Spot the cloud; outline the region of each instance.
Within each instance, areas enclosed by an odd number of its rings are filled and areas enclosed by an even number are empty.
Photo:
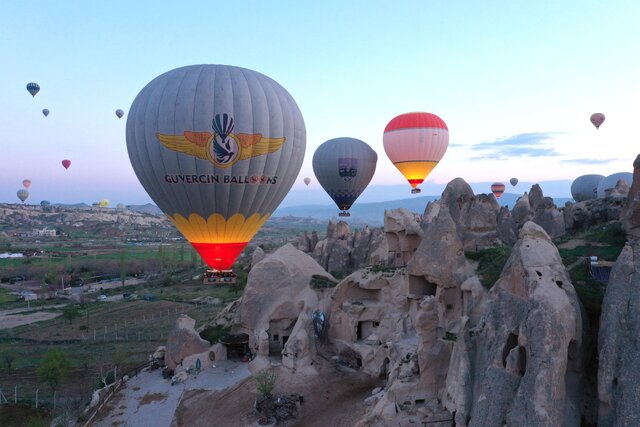
[[[486,141],[469,147],[473,150],[483,152],[479,155],[472,158],[475,160],[489,159],[494,160],[505,160],[517,157],[551,157],[561,155],[553,147],[549,145],[557,133],[555,132],[546,132],[542,133],[526,133],[492,141]]]
[[[599,164],[604,164],[609,163],[613,161],[617,161],[619,159],[614,158],[604,159],[596,159],[584,158],[582,159],[569,159],[561,160],[562,163],[586,164],[588,165]]]

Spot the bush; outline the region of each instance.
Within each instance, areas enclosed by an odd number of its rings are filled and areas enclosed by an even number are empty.
[[[215,325],[207,328],[203,330],[200,334],[201,338],[208,341],[212,344],[219,342],[219,340],[226,336],[230,334],[230,328],[219,325]]]
[[[512,248],[507,246],[499,246],[495,247],[483,249],[474,252],[465,252],[465,257],[478,262],[477,273],[483,286],[489,289],[492,287],[499,278],[502,271],[508,259],[511,254]]]
[[[105,386],[101,377],[97,377],[94,381],[94,390],[98,390],[104,388]],[[115,382],[115,378],[113,370],[112,370],[107,373],[107,374],[105,378],[106,383],[109,385],[113,384]]]
[[[340,280],[346,277],[347,275],[347,273],[343,271],[334,271],[336,270],[332,271],[331,270],[330,274],[337,279]]]
[[[337,284],[337,282],[335,282],[329,278],[321,275],[313,275],[310,283],[312,288],[315,289],[334,288]]]
[[[269,370],[265,369],[254,376],[255,386],[256,384],[256,389],[261,396],[270,396],[274,388],[277,377],[275,370]]]

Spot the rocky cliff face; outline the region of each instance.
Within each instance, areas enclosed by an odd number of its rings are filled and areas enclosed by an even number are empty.
[[[437,216],[441,206],[445,206],[456,226],[456,230],[465,250],[474,250],[494,246],[501,242],[498,233],[498,225],[497,220],[500,207],[493,195],[482,194],[475,196],[470,186],[461,178],[456,178],[449,183],[445,189],[440,200],[428,204],[423,217],[424,223],[429,223],[431,218]]]
[[[310,256],[287,244],[255,264],[249,274],[245,291],[239,303],[222,314],[234,322],[232,326],[234,333],[248,333],[249,343],[254,353],[259,355],[254,364],[263,367],[270,364],[268,357],[272,354],[283,356],[283,364],[292,369],[309,368],[314,349],[311,345],[314,341],[314,334],[310,319],[313,311],[319,309],[324,311],[325,299],[329,293],[311,286],[312,278],[324,278],[325,284],[335,284],[336,280],[329,274]]]
[[[598,383],[598,396],[600,401],[598,426],[640,425],[640,412],[638,408],[640,401],[640,346],[637,338],[640,334],[640,243],[636,240],[624,248],[612,270],[603,305],[598,343],[599,360]]]
[[[352,232],[345,223],[330,223],[326,238],[314,244],[313,236],[302,235],[298,246],[318,261],[290,247],[272,259],[270,255],[255,265],[249,286],[234,318],[237,326],[253,335],[252,342],[259,354],[282,354],[283,365],[295,370],[310,368],[317,348],[310,313],[321,312],[327,317],[328,335],[320,350],[335,360],[371,376],[384,378],[385,386],[367,401],[370,410],[358,425],[365,426],[428,422],[454,417],[457,426],[492,426],[517,425],[580,426],[582,418],[594,423],[594,413],[586,410],[585,355],[590,352],[589,327],[574,288],[552,239],[571,229],[621,216],[633,237],[640,227],[637,211],[640,178],[636,177],[627,197],[622,185],[610,192],[607,199],[570,204],[559,210],[537,185],[521,197],[512,211],[499,207],[492,195],[475,195],[461,178],[449,183],[441,199],[428,205],[421,219],[404,210],[386,211],[384,231],[365,229]],[[640,244],[632,242],[624,250],[614,268],[603,307],[599,346],[600,364],[598,392],[600,425],[640,425],[640,418],[637,414],[640,348],[634,344],[640,328],[635,306],[640,304],[634,285],[640,282]],[[465,252],[503,244],[514,246],[497,282],[488,291],[476,276],[477,263],[466,258]],[[326,269],[355,269],[335,287],[320,291],[309,288],[309,272],[329,278]],[[288,341],[279,348],[273,337],[286,334]],[[306,273],[298,273],[304,264]],[[640,157],[635,166],[640,170]]]
[[[639,198],[640,188],[640,155],[634,162],[634,171],[633,182],[621,211],[623,225],[630,238],[613,267],[603,302],[598,342],[599,365],[598,376],[598,397],[600,401],[598,425],[606,427],[640,425],[640,412],[638,408],[640,404],[640,346],[637,341],[640,334],[640,238]],[[620,184],[609,194],[618,193]]]
[[[371,229],[367,226],[352,232],[348,224],[342,220],[338,222],[330,222],[327,227],[327,238],[320,240],[315,232],[310,236],[305,232],[298,240],[297,247],[300,251],[310,254],[327,272],[344,275],[370,264],[379,264],[387,262],[387,242],[384,233],[381,229]]]
[[[478,325],[468,325],[473,337],[457,343],[458,351],[469,358],[461,363],[465,368],[470,362],[474,369],[468,375],[452,382],[466,384],[462,405],[465,410],[456,412],[456,420],[462,425],[492,426],[515,425],[528,425],[579,426],[582,412],[583,322],[579,301],[555,246],[542,228],[532,222],[526,222],[499,280],[490,291],[485,314]],[[444,404],[455,410],[459,401],[455,398]],[[454,368],[449,372],[466,372]]]
[[[166,217],[133,211],[125,209],[116,209],[96,208],[76,209],[52,206],[17,205],[0,204],[0,222],[9,227],[41,227],[45,226],[54,227],[67,226],[76,228],[95,223],[115,223],[129,226],[154,227],[162,227],[169,228],[173,227]]]

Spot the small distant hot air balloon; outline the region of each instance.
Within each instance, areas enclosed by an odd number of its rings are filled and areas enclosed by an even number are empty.
[[[314,154],[312,164],[315,175],[319,183],[334,201],[341,211],[339,216],[350,216],[348,211],[352,205],[369,183],[374,174],[377,160],[377,154],[371,147],[361,140],[343,137],[329,140],[318,147]]]
[[[449,138],[449,132],[445,123],[441,118],[434,114],[422,112],[414,112],[400,115],[391,120],[385,128],[383,136],[383,144],[386,154],[392,162],[404,176],[413,188],[412,193],[419,193],[420,189],[416,187],[422,183],[442,158],[447,150]]]
[[[306,186],[308,186],[310,184],[311,180],[309,177],[305,177],[303,181]]]
[[[29,192],[25,189],[21,189],[17,191],[17,196],[24,204],[25,200],[29,197]]]
[[[23,186],[28,189],[29,188],[31,184],[31,180],[29,179],[24,179],[22,182]]]
[[[518,179],[514,177],[515,178],[511,178],[509,182],[510,182],[511,185],[515,187],[518,183],[519,181]]]
[[[117,109],[115,112],[115,113],[118,118],[122,118],[124,115],[124,111],[121,109]]]
[[[49,206],[51,205],[50,201],[46,200],[42,200],[40,203],[41,206]]]
[[[505,185],[502,183],[497,182],[491,185],[491,190],[493,194],[494,194],[496,198],[500,198],[503,193],[504,193],[505,189]]]
[[[40,87],[37,83],[33,82],[31,82],[27,84],[26,87],[28,91],[32,96],[33,97],[40,91]]]
[[[49,115],[50,111],[49,109],[43,109],[42,112],[45,117],[47,117]]]
[[[65,169],[68,169],[70,167],[71,163],[71,161],[67,159],[65,159],[61,161],[62,165]]]
[[[103,199],[98,202],[98,206],[104,208],[109,206],[109,200],[105,199]]]
[[[599,128],[605,120],[605,115],[601,113],[595,113],[591,115],[590,120],[592,124],[597,128],[595,129],[599,129]]]
[[[229,270],[238,256],[284,198],[298,177],[304,157],[306,138],[304,121],[295,100],[281,85],[263,74],[239,67],[207,64],[188,66],[172,70],[154,79],[137,95],[127,114],[126,133],[127,147],[132,166],[142,185],[154,201],[211,267],[218,270]]]

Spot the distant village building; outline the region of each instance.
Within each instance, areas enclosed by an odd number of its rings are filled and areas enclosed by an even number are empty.
[[[34,229],[31,234],[32,237],[54,237],[58,234],[57,233],[55,229],[49,229],[45,227],[46,228],[40,229]]]

